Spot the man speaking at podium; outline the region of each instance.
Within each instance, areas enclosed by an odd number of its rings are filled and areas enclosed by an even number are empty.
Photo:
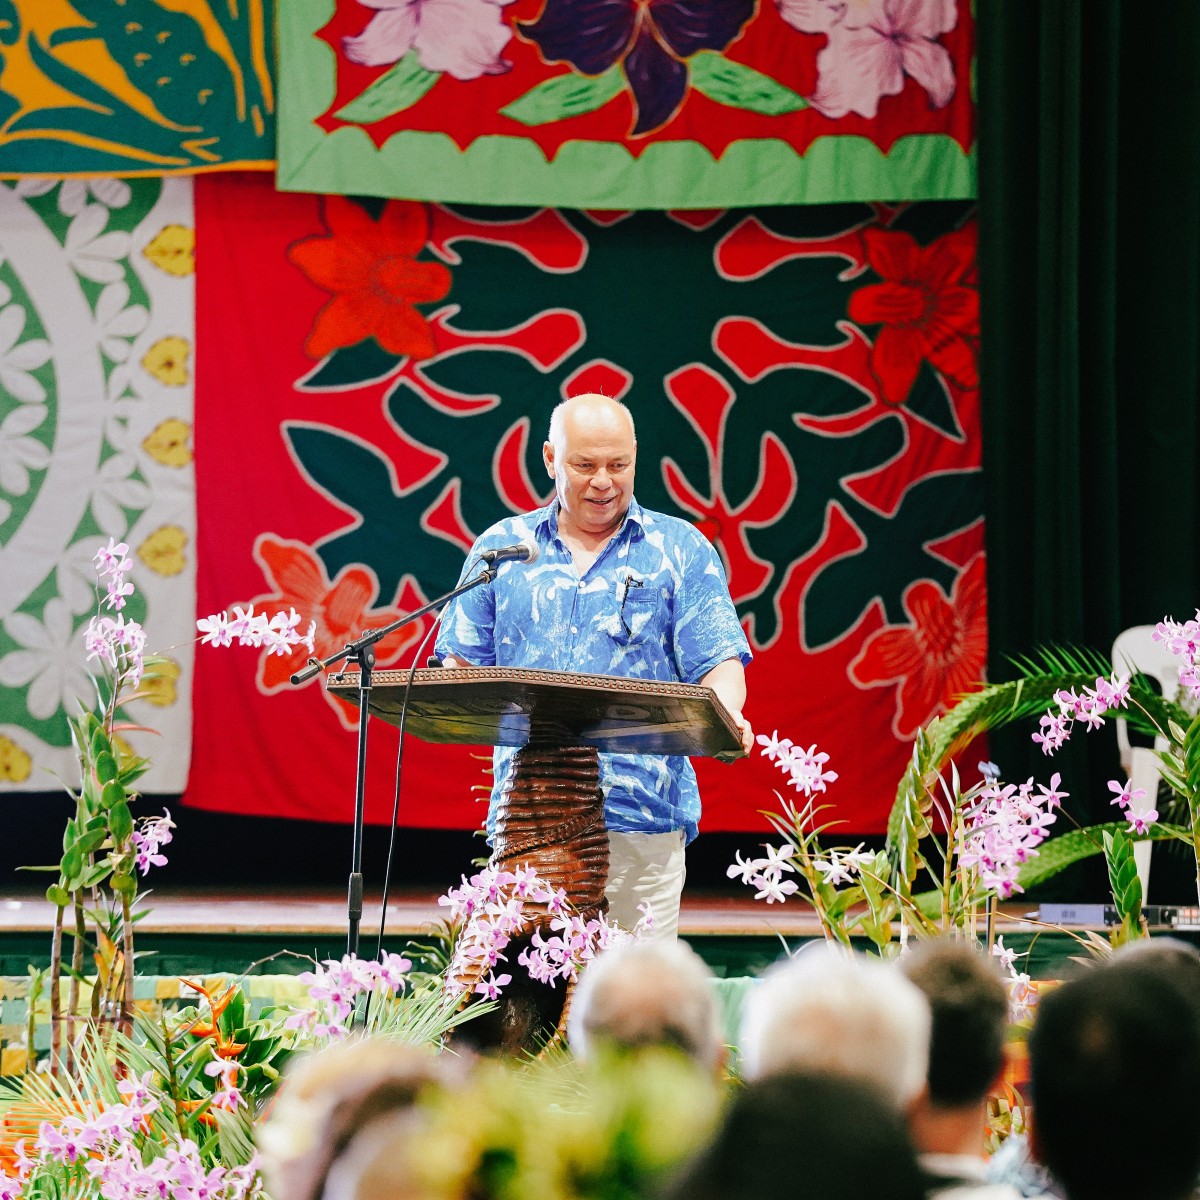
[[[478,538],[465,564],[462,580],[475,572],[483,554],[524,541],[530,560],[503,565],[494,581],[457,597],[445,611],[435,651],[446,666],[500,666],[581,672],[710,686],[737,722],[747,754],[753,747],[753,732],[742,714],[746,693],[744,666],[752,657],[731,600],[721,562],[706,539],[689,522],[642,508],[633,497],[636,445],[633,420],[626,406],[603,395],[585,394],[565,400],[554,410],[542,455],[557,495],[547,507],[494,524]],[[639,904],[648,903],[658,936],[675,936],[685,872],[684,846],[696,835],[701,806],[695,774],[687,757],[600,753],[600,775],[610,847],[608,898],[611,917],[627,929],[637,924]],[[495,751],[490,834],[497,800],[503,793],[516,750],[498,746]]]

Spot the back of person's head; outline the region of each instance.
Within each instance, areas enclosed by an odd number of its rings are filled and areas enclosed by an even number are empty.
[[[905,1106],[924,1089],[930,1036],[930,1009],[920,990],[892,963],[830,945],[812,946],[769,972],[747,999],[740,1038],[743,1074],[750,1080],[785,1071],[831,1072],[877,1083],[897,1106]]]
[[[258,1139],[270,1194],[290,1200],[323,1200],[331,1174],[336,1176],[343,1160],[355,1153],[355,1142],[366,1132],[410,1110],[424,1090],[456,1076],[463,1064],[450,1065],[444,1056],[435,1056],[431,1050],[375,1038],[357,1038],[298,1056],[288,1064],[270,1119],[258,1128]]]
[[[790,1200],[797,1196],[830,1197],[868,1197],[872,1200],[925,1200],[924,1182],[906,1126],[890,1097],[866,1081],[831,1075],[784,1072],[749,1083],[735,1097],[715,1138],[672,1184],[667,1200]]]
[[[1135,965],[1141,970],[1159,973],[1177,986],[1200,1007],[1200,951],[1192,944],[1176,936],[1155,936],[1138,938],[1125,943],[1114,952],[1107,964],[1113,966]]]
[[[1200,1170],[1200,1141],[1195,1118],[1200,1106],[1200,1025],[1194,1000],[1156,964],[1148,967],[1133,956],[1093,969],[1041,997],[1029,1044],[1035,1154],[1061,1182],[1070,1200],[1179,1200],[1191,1194]]]
[[[601,954],[586,967],[575,990],[568,1022],[568,1040],[575,1055],[587,1061],[603,1048],[676,1047],[707,1070],[715,1070],[723,1063],[725,1049],[712,973],[699,955],[684,942],[672,940],[628,941]]]
[[[941,1108],[958,1108],[981,1103],[999,1076],[1004,1062],[1004,1044],[1008,1021],[1008,995],[995,959],[972,943],[940,938],[919,943],[898,961],[906,976],[923,992],[931,1008],[932,1020],[927,1081],[930,1104]]]

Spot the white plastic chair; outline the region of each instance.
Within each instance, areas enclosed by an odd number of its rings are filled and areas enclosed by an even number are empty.
[[[1123,630],[1115,639],[1112,649],[1113,668],[1116,673],[1141,673],[1158,681],[1163,696],[1174,699],[1178,689],[1178,661],[1161,642],[1154,641],[1154,625],[1140,625]],[[1161,773],[1161,765],[1156,753],[1167,748],[1167,740],[1161,735],[1156,736],[1153,748],[1131,745],[1125,718],[1115,717],[1115,724],[1121,764],[1129,777],[1133,788],[1143,788],[1148,800],[1153,801],[1157,795]],[[1144,902],[1147,898],[1152,841],[1144,840],[1135,844],[1135,857],[1141,882]]]

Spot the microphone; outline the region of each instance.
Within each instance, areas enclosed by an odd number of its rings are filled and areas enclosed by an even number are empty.
[[[513,545],[481,553],[480,559],[490,566],[509,560],[531,563],[535,562],[540,556],[540,552],[535,542],[531,540],[521,542]]]

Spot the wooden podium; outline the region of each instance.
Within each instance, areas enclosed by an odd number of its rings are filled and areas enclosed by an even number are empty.
[[[552,727],[571,743],[611,752],[732,758],[741,756],[739,728],[711,689],[697,685],[525,668],[472,667],[456,669],[421,669],[414,673],[406,724],[408,730],[426,742],[525,746],[537,732]],[[409,672],[405,670],[375,670],[369,703],[370,713],[398,725]],[[330,693],[358,703],[358,672],[345,672],[330,676],[327,685]]]
[[[604,912],[609,853],[598,752],[738,758],[742,755],[738,726],[711,689],[695,685],[523,668],[470,668],[417,670],[408,689],[409,671],[373,671],[368,710],[390,724],[398,724],[408,690],[406,729],[426,742],[518,746],[508,787],[495,805],[491,863],[499,868],[532,867],[550,886],[563,888],[584,921]],[[505,1004],[498,1029],[488,1032],[492,1043],[512,1050],[536,1043],[538,1036],[561,1028],[567,1012],[561,996],[552,1001],[540,984],[521,1005]],[[357,671],[329,676],[329,692],[357,704],[360,700]],[[535,929],[549,924],[549,914],[538,913]],[[462,979],[471,989],[479,981]]]

